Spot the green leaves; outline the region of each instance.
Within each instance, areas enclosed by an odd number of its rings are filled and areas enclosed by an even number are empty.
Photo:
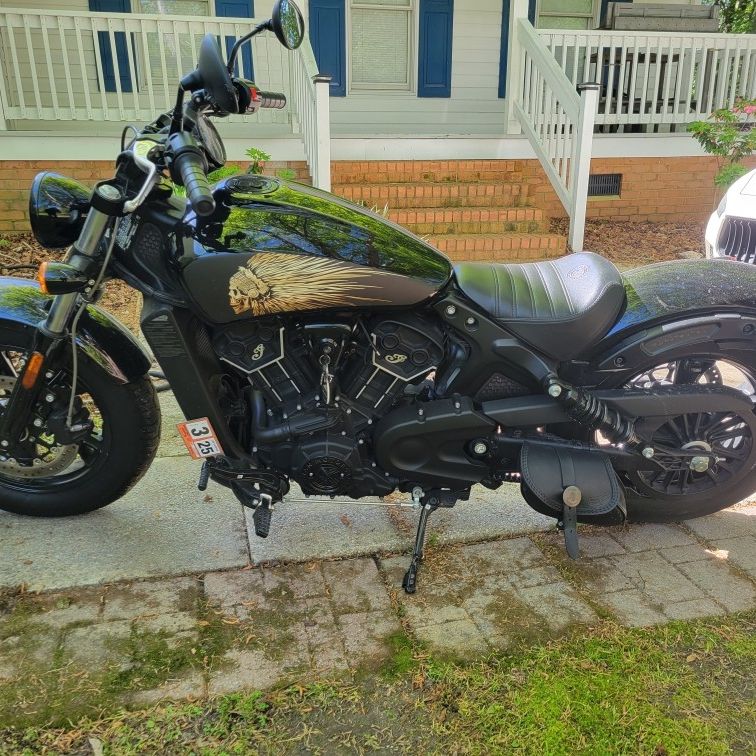
[[[747,168],[741,165],[741,161],[756,151],[756,100],[746,100],[741,98],[736,100],[732,108],[715,110],[706,121],[697,121],[690,124],[688,130],[707,153],[718,157],[725,162],[715,176],[715,184],[721,188],[726,188],[747,172]]]

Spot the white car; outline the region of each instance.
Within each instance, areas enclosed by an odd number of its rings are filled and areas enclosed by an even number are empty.
[[[753,170],[736,181],[727,191],[716,210],[711,216],[706,227],[705,238],[706,258],[723,257],[756,264],[756,170]]]

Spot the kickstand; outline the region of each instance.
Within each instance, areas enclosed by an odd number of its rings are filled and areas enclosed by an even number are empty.
[[[402,586],[407,594],[412,594],[416,592],[416,586],[418,570],[423,558],[423,554],[427,524],[430,514],[439,507],[430,503],[425,503],[422,508],[418,525],[415,542],[410,565],[403,579]]]

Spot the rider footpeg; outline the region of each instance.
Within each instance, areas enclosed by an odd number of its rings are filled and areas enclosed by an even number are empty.
[[[260,494],[260,499],[258,505],[254,510],[253,519],[256,535],[261,538],[267,538],[269,534],[271,524],[273,507],[271,495],[266,494]]]
[[[199,478],[197,485],[198,490],[202,492],[206,491],[208,484],[210,476],[211,471],[211,467],[209,461],[205,460],[202,465]]]

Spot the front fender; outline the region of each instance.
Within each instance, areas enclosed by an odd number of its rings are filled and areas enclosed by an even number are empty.
[[[79,320],[77,331],[77,344],[82,353],[119,383],[128,383],[145,375],[149,370],[151,363],[150,357],[130,332],[118,321],[102,309],[89,305]],[[51,298],[41,292],[36,282],[20,278],[0,277],[0,323],[12,323],[32,331],[46,318]]]

